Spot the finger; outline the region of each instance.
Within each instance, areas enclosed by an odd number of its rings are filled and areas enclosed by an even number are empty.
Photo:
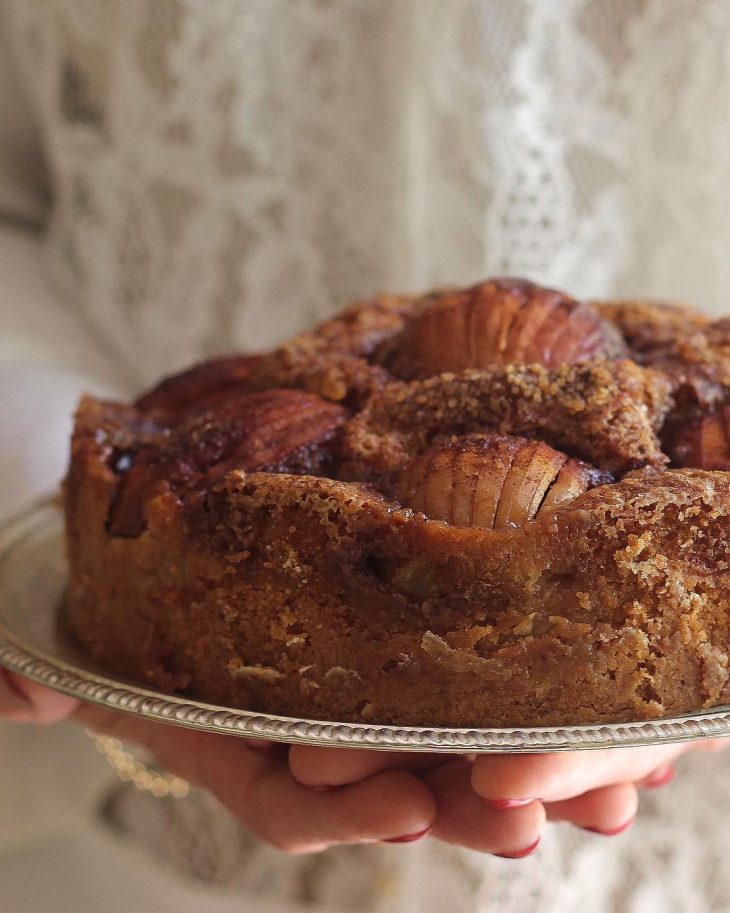
[[[552,821],[566,821],[582,828],[604,836],[615,836],[625,831],[633,824],[638,808],[638,793],[634,784],[622,783],[590,791],[576,798],[550,803],[546,807],[548,819]]]
[[[638,781],[637,785],[643,789],[653,789],[663,787],[672,782],[676,775],[676,769],[672,763],[665,763],[654,770],[646,777]],[[724,750],[730,743],[730,739],[725,738],[719,739],[706,739],[687,744],[687,751],[695,753],[707,753],[714,754]]]
[[[404,769],[412,771],[428,770],[452,760],[453,756],[430,753],[398,752],[385,752],[357,749],[325,748],[303,745],[293,745],[290,750],[289,758],[291,771],[297,781],[315,788],[349,784],[386,769]],[[692,743],[691,750],[715,752],[725,747],[730,740],[716,739]]]
[[[671,764],[664,764],[657,768],[648,775],[637,782],[637,785],[643,789],[653,789],[662,787],[668,785],[674,778],[676,774],[676,768]]]
[[[284,764],[269,770],[251,796],[251,801],[246,810],[246,820],[257,835],[281,849],[296,853],[316,851],[338,844],[368,843],[377,841],[410,842],[428,835],[437,812],[432,793],[417,777],[404,771],[384,771],[354,784],[321,792],[314,792],[297,784]]]
[[[210,791],[261,839],[282,850],[292,853],[314,852],[338,843],[356,843],[409,838],[427,834],[435,815],[435,803],[429,789],[414,775],[400,771],[386,771],[351,786],[316,792],[298,784],[291,775],[284,757],[276,751],[261,752],[242,739],[177,728],[83,705],[74,716],[85,725],[121,739],[145,745],[166,769]]]
[[[240,789],[249,789],[253,780],[275,756],[276,743],[258,740],[238,738],[193,730],[162,723],[88,704],[81,703],[73,713],[72,719],[94,732],[114,737],[126,743],[133,743],[147,748],[162,767],[196,785],[210,789],[210,782],[219,774],[227,783],[230,778],[231,760],[240,764],[236,776]],[[230,747],[235,747],[236,755],[231,756]]]
[[[29,722],[47,724],[57,722],[70,716],[78,705],[77,700],[37,684],[2,667],[0,671],[0,718],[16,722]]]
[[[399,769],[414,771],[427,770],[449,761],[449,756],[441,754],[406,752],[385,752],[359,749],[339,748],[325,748],[301,745],[295,745],[290,748],[289,757],[289,765],[293,776],[301,784],[316,788],[320,788],[350,784],[386,770]]]
[[[511,808],[535,799],[553,802],[571,798],[585,792],[615,783],[641,780],[658,767],[671,761],[687,749],[680,744],[645,748],[631,748],[521,755],[495,755],[478,757],[473,765],[472,786],[477,793],[500,808]]]
[[[441,766],[421,777],[431,789],[436,799],[437,809],[432,835],[446,842],[479,851],[512,858],[521,858],[532,853],[539,843],[545,820],[545,811],[541,803],[534,802],[511,811],[499,811],[484,803],[472,790],[470,782],[470,763],[460,759]]]
[[[691,745],[691,750],[699,752],[715,753],[725,750],[730,744],[730,739],[726,738],[717,738],[715,739],[709,739],[699,740]]]

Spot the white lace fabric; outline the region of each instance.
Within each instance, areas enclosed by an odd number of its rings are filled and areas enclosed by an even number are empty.
[[[687,300],[709,311],[723,312],[730,283],[730,156],[730,2],[716,0],[154,0],[11,0],[15,37],[36,102],[55,194],[49,242],[52,265],[68,307],[83,312],[104,354],[138,387],[211,352],[266,347],[353,299],[384,289],[403,290],[473,281],[495,273],[520,274],[583,296],[648,295]],[[314,860],[286,860],[245,837],[229,840],[230,822],[208,830],[232,863],[200,870],[213,881],[326,909],[396,913],[462,912],[718,913],[730,909],[730,873],[722,857],[724,817],[730,810],[725,759],[697,757],[685,762],[683,776],[659,798],[646,802],[635,830],[611,842],[562,827],[551,830],[536,858],[513,864],[428,843],[407,848],[344,850]],[[115,821],[150,842],[144,802],[116,803]],[[172,829],[180,868],[196,867],[183,815]]]
[[[724,252],[730,217],[719,188],[728,186],[730,121],[716,115],[730,106],[727,50],[730,9],[724,0],[458,0],[447,5],[441,0],[155,0],[15,1],[16,31],[36,96],[56,189],[51,245],[54,267],[69,300],[81,307],[136,382],[215,350],[268,345],[345,302],[383,288],[405,289],[472,280],[497,271],[526,275],[587,295],[650,294],[690,299],[707,308],[722,308],[730,264]]]

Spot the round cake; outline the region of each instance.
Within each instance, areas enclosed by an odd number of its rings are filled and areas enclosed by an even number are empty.
[[[313,719],[453,727],[575,724],[655,718],[727,702],[730,590],[730,321],[711,321],[681,306],[647,301],[583,302],[520,279],[494,279],[473,287],[412,296],[385,295],[359,304],[268,354],[217,358],[164,381],[130,405],[84,398],[78,409],[65,490],[69,568],[67,623],[76,640],[105,667],[152,686],[233,707]]]

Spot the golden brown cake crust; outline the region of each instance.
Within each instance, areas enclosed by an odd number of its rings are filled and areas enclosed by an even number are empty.
[[[641,299],[594,301],[597,311],[608,319],[618,328],[630,349],[636,354],[650,352],[664,346],[671,345],[680,337],[689,335],[692,331],[702,331],[710,322],[708,318],[693,310],[680,304]]]
[[[662,374],[643,369],[628,361],[615,362],[591,362],[550,371],[538,365],[525,366],[505,365],[479,371],[469,370],[405,384],[392,383],[372,397],[368,404],[345,428],[344,453],[351,462],[366,466],[366,479],[393,471],[407,458],[422,450],[435,434],[462,434],[482,430],[536,437],[566,449],[610,471],[625,471],[645,465],[660,466],[666,463],[656,434],[670,407],[670,386]]]
[[[543,725],[653,718],[728,700],[728,611],[730,607],[730,473],[700,468],[667,469],[665,433],[679,407],[672,372],[619,357],[590,359],[555,368],[533,365],[496,365],[407,382],[391,376],[394,355],[408,328],[439,296],[388,297],[364,305],[256,361],[228,360],[166,382],[132,406],[84,400],[77,415],[66,494],[70,579],[67,620],[75,637],[107,666],[161,688],[182,691],[222,704],[310,718],[421,725]],[[531,520],[513,529],[490,529],[433,519],[398,502],[398,478],[422,485],[426,470],[494,435],[512,435],[505,459],[527,450],[518,441],[544,441],[546,458],[580,469],[581,492],[559,506],[530,511]],[[642,311],[644,348],[654,319],[662,350],[681,362],[683,322],[663,320],[661,307]],[[137,526],[114,527],[121,503],[137,507]],[[429,447],[447,455],[439,462],[417,460]],[[452,492],[448,516],[461,510]]]

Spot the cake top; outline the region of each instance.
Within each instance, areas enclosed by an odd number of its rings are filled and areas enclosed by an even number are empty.
[[[218,485],[230,470],[315,476],[368,486],[394,503],[450,525],[512,530],[630,474],[658,475],[675,466],[730,472],[730,321],[711,321],[678,305],[640,300],[586,303],[520,279],[494,279],[467,289],[451,289],[420,296],[384,295],[357,305],[267,354],[233,356],[210,361],[163,381],[129,407],[86,400],[81,407],[73,447],[103,447],[118,484],[107,524],[112,536],[139,536],[145,529],[145,504],[164,491],[186,501]]]

